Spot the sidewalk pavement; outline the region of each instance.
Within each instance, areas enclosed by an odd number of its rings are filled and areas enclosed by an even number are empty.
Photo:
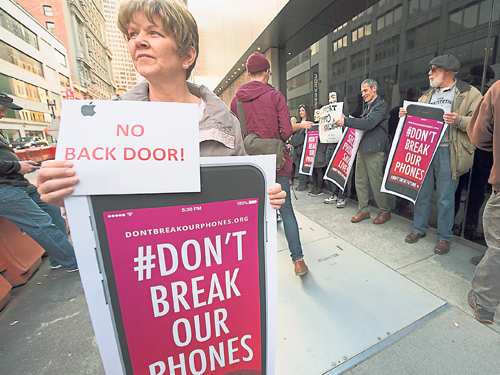
[[[475,268],[469,261],[472,256],[481,255],[479,246],[458,239],[453,240],[450,252],[445,255],[436,255],[432,252],[436,242],[435,230],[431,229],[426,237],[414,244],[406,244],[403,239],[412,229],[411,222],[395,215],[384,225],[373,225],[370,219],[352,225],[349,219],[357,213],[357,203],[349,200],[345,208],[337,209],[335,204],[325,205],[322,200],[328,196],[309,197],[306,192],[296,192],[298,200],[292,199],[299,221],[299,226],[307,220],[331,235],[322,240],[335,245],[341,240],[378,263],[391,269],[447,303],[424,319],[409,326],[358,355],[328,370],[317,372],[302,369],[276,375],[357,374],[496,374],[500,365],[500,314],[497,309],[496,322],[490,327],[477,322],[467,302],[467,295]],[[64,269],[51,270],[46,257],[41,266],[28,283],[12,290],[13,299],[0,313],[0,374],[10,375],[27,374],[104,374],[103,368],[78,273],[66,273]],[[294,277],[291,261],[287,271],[278,270],[278,289],[283,290],[306,280],[311,280],[318,284],[331,282],[321,272],[314,272],[318,259],[305,251],[305,258],[311,270],[309,279]],[[367,308],[367,302],[359,299],[359,307]],[[387,313],[395,311],[395,305],[387,305]],[[379,211],[372,207],[372,220]],[[300,349],[301,341],[294,344]],[[281,228],[278,236],[284,236]],[[312,241],[307,247],[315,246]],[[314,316],[303,317],[312,320]],[[283,255],[289,250],[282,249]],[[309,335],[317,333],[303,332]]]

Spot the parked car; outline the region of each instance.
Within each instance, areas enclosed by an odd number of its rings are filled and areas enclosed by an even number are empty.
[[[20,137],[11,143],[11,147],[14,149],[24,149],[32,147],[36,147],[49,146],[49,145],[48,141],[42,138],[36,137]]]

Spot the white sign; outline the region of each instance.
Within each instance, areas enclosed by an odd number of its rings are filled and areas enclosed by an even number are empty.
[[[328,105],[324,106],[320,109],[319,120],[320,142],[323,143],[338,143],[342,135],[343,131],[341,127],[336,127],[333,123],[341,118],[343,109],[343,102],[338,103],[332,103]]]
[[[203,231],[211,231],[220,235],[222,231],[233,232],[237,229],[236,225],[249,225],[244,212],[257,204],[263,211],[259,217],[259,245],[264,246],[259,250],[260,264],[232,274],[229,285],[259,289],[261,313],[251,317],[262,316],[266,323],[257,326],[262,327],[265,340],[261,353],[264,360],[261,373],[275,375],[277,308],[277,228],[275,222],[275,213],[265,192],[270,186],[274,186],[275,168],[275,157],[271,155],[253,156],[200,158],[201,170],[214,169],[216,174],[228,167],[231,175],[247,174],[250,167],[261,171],[262,179],[252,185],[240,178],[205,179],[202,194],[166,194],[161,196],[153,195],[143,199],[131,199],[119,201],[120,197],[112,197],[118,207],[106,197],[70,196],[65,202],[82,283],[104,368],[106,374],[161,374],[200,373],[200,363],[193,361],[206,353],[207,375],[211,360],[217,367],[216,374],[221,374],[232,365],[244,365],[250,363],[245,346],[238,347],[232,335],[233,331],[222,329],[219,335],[212,332],[212,339],[222,343],[202,353],[199,348],[206,340],[199,340],[193,331],[191,344],[196,350],[186,345],[185,361],[178,358],[167,360],[176,346],[172,344],[154,363],[140,371],[134,371],[134,361],[130,365],[132,352],[127,353],[122,349],[131,347],[148,352],[149,339],[145,341],[127,335],[127,340],[121,340],[127,332],[126,326],[120,323],[131,309],[120,303],[120,309],[115,304],[120,284],[118,274],[126,270],[145,274],[143,279],[135,279],[134,284],[146,284],[152,281],[147,274],[155,277],[161,275],[163,255],[174,254],[154,246],[144,246],[146,259],[141,247],[131,246],[137,253],[129,259],[132,263],[129,267],[117,266],[115,276],[113,262],[117,259],[127,259],[124,251],[117,258],[102,256],[108,254],[107,241],[118,240],[128,242],[135,239],[150,244],[154,241],[172,241],[172,234],[192,239],[194,235],[204,237]],[[164,309],[170,303],[161,301],[155,305],[155,294],[147,293],[143,295],[150,303],[141,303],[141,308],[151,308],[147,315],[157,330],[155,339],[172,340],[172,336],[159,328],[167,317],[173,314],[182,321],[188,321],[184,316],[191,313],[201,315],[203,324],[208,313],[199,313],[196,306],[176,313],[174,306]],[[137,233],[119,225],[116,233],[109,225],[113,221],[128,220],[141,211],[167,210],[177,209],[178,215],[151,216],[138,221]],[[226,205],[232,202],[236,205],[234,209],[245,208],[234,218],[227,209],[215,214],[228,216],[219,221],[209,217],[206,203]],[[213,303],[240,303],[246,296],[242,288],[227,298],[228,289],[224,288],[224,299],[218,285],[219,296],[207,303],[206,308],[213,307]],[[233,235],[213,243],[218,247],[236,243],[245,246],[246,232],[239,231],[237,236]],[[215,257],[211,264],[213,275],[227,275],[226,264],[216,262]],[[164,220],[177,221],[177,225],[149,228],[148,219],[158,224]],[[260,269],[252,283],[242,284],[245,272],[250,272]],[[231,312],[223,316],[221,311],[219,323],[230,328]],[[243,342],[248,348],[263,342],[259,340],[244,338]],[[257,246],[244,249],[242,261],[251,253],[257,251]],[[180,224],[186,217],[193,221],[193,226]],[[141,317],[137,319],[137,327],[149,323]],[[250,321],[246,320],[244,325],[238,324],[238,329],[250,327]],[[162,316],[153,316],[156,307],[160,309]],[[226,262],[230,252],[225,252],[221,257]],[[179,258],[178,269],[184,268],[183,260]],[[201,302],[201,283],[196,288]],[[155,179],[165,182],[165,176],[157,175]],[[191,254],[194,249],[192,240],[188,240]],[[219,359],[214,363],[214,356],[208,353],[214,353]],[[161,289],[158,283],[151,290]],[[158,205],[154,199],[160,199],[163,203]],[[215,278],[205,277],[205,281],[209,282]],[[186,273],[193,278],[192,269]],[[227,361],[233,357],[240,361]],[[166,280],[168,273],[160,277]],[[168,299],[172,297],[168,288]],[[206,286],[205,291],[209,293],[210,288]],[[241,193],[241,199],[234,200]],[[249,228],[255,230],[253,223]],[[211,254],[216,255],[213,247]],[[108,240],[100,242],[106,236]],[[239,316],[234,319],[239,323]]]
[[[198,107],[194,104],[179,103],[121,101],[63,101],[56,160],[67,160],[73,163],[79,182],[75,187],[74,195],[126,194],[180,192],[200,192]],[[169,177],[164,179],[157,179],[158,174]]]

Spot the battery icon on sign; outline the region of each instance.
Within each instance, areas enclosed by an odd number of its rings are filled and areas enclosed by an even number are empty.
[[[248,204],[257,204],[257,200],[250,200],[249,199]]]

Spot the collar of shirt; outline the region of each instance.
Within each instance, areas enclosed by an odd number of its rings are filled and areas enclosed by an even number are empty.
[[[450,87],[446,88],[436,88],[436,92],[446,92],[451,90],[455,88],[457,82],[456,78],[454,82]]]
[[[366,109],[367,111],[376,99],[378,97],[377,95],[374,99],[367,103],[366,104]]]

